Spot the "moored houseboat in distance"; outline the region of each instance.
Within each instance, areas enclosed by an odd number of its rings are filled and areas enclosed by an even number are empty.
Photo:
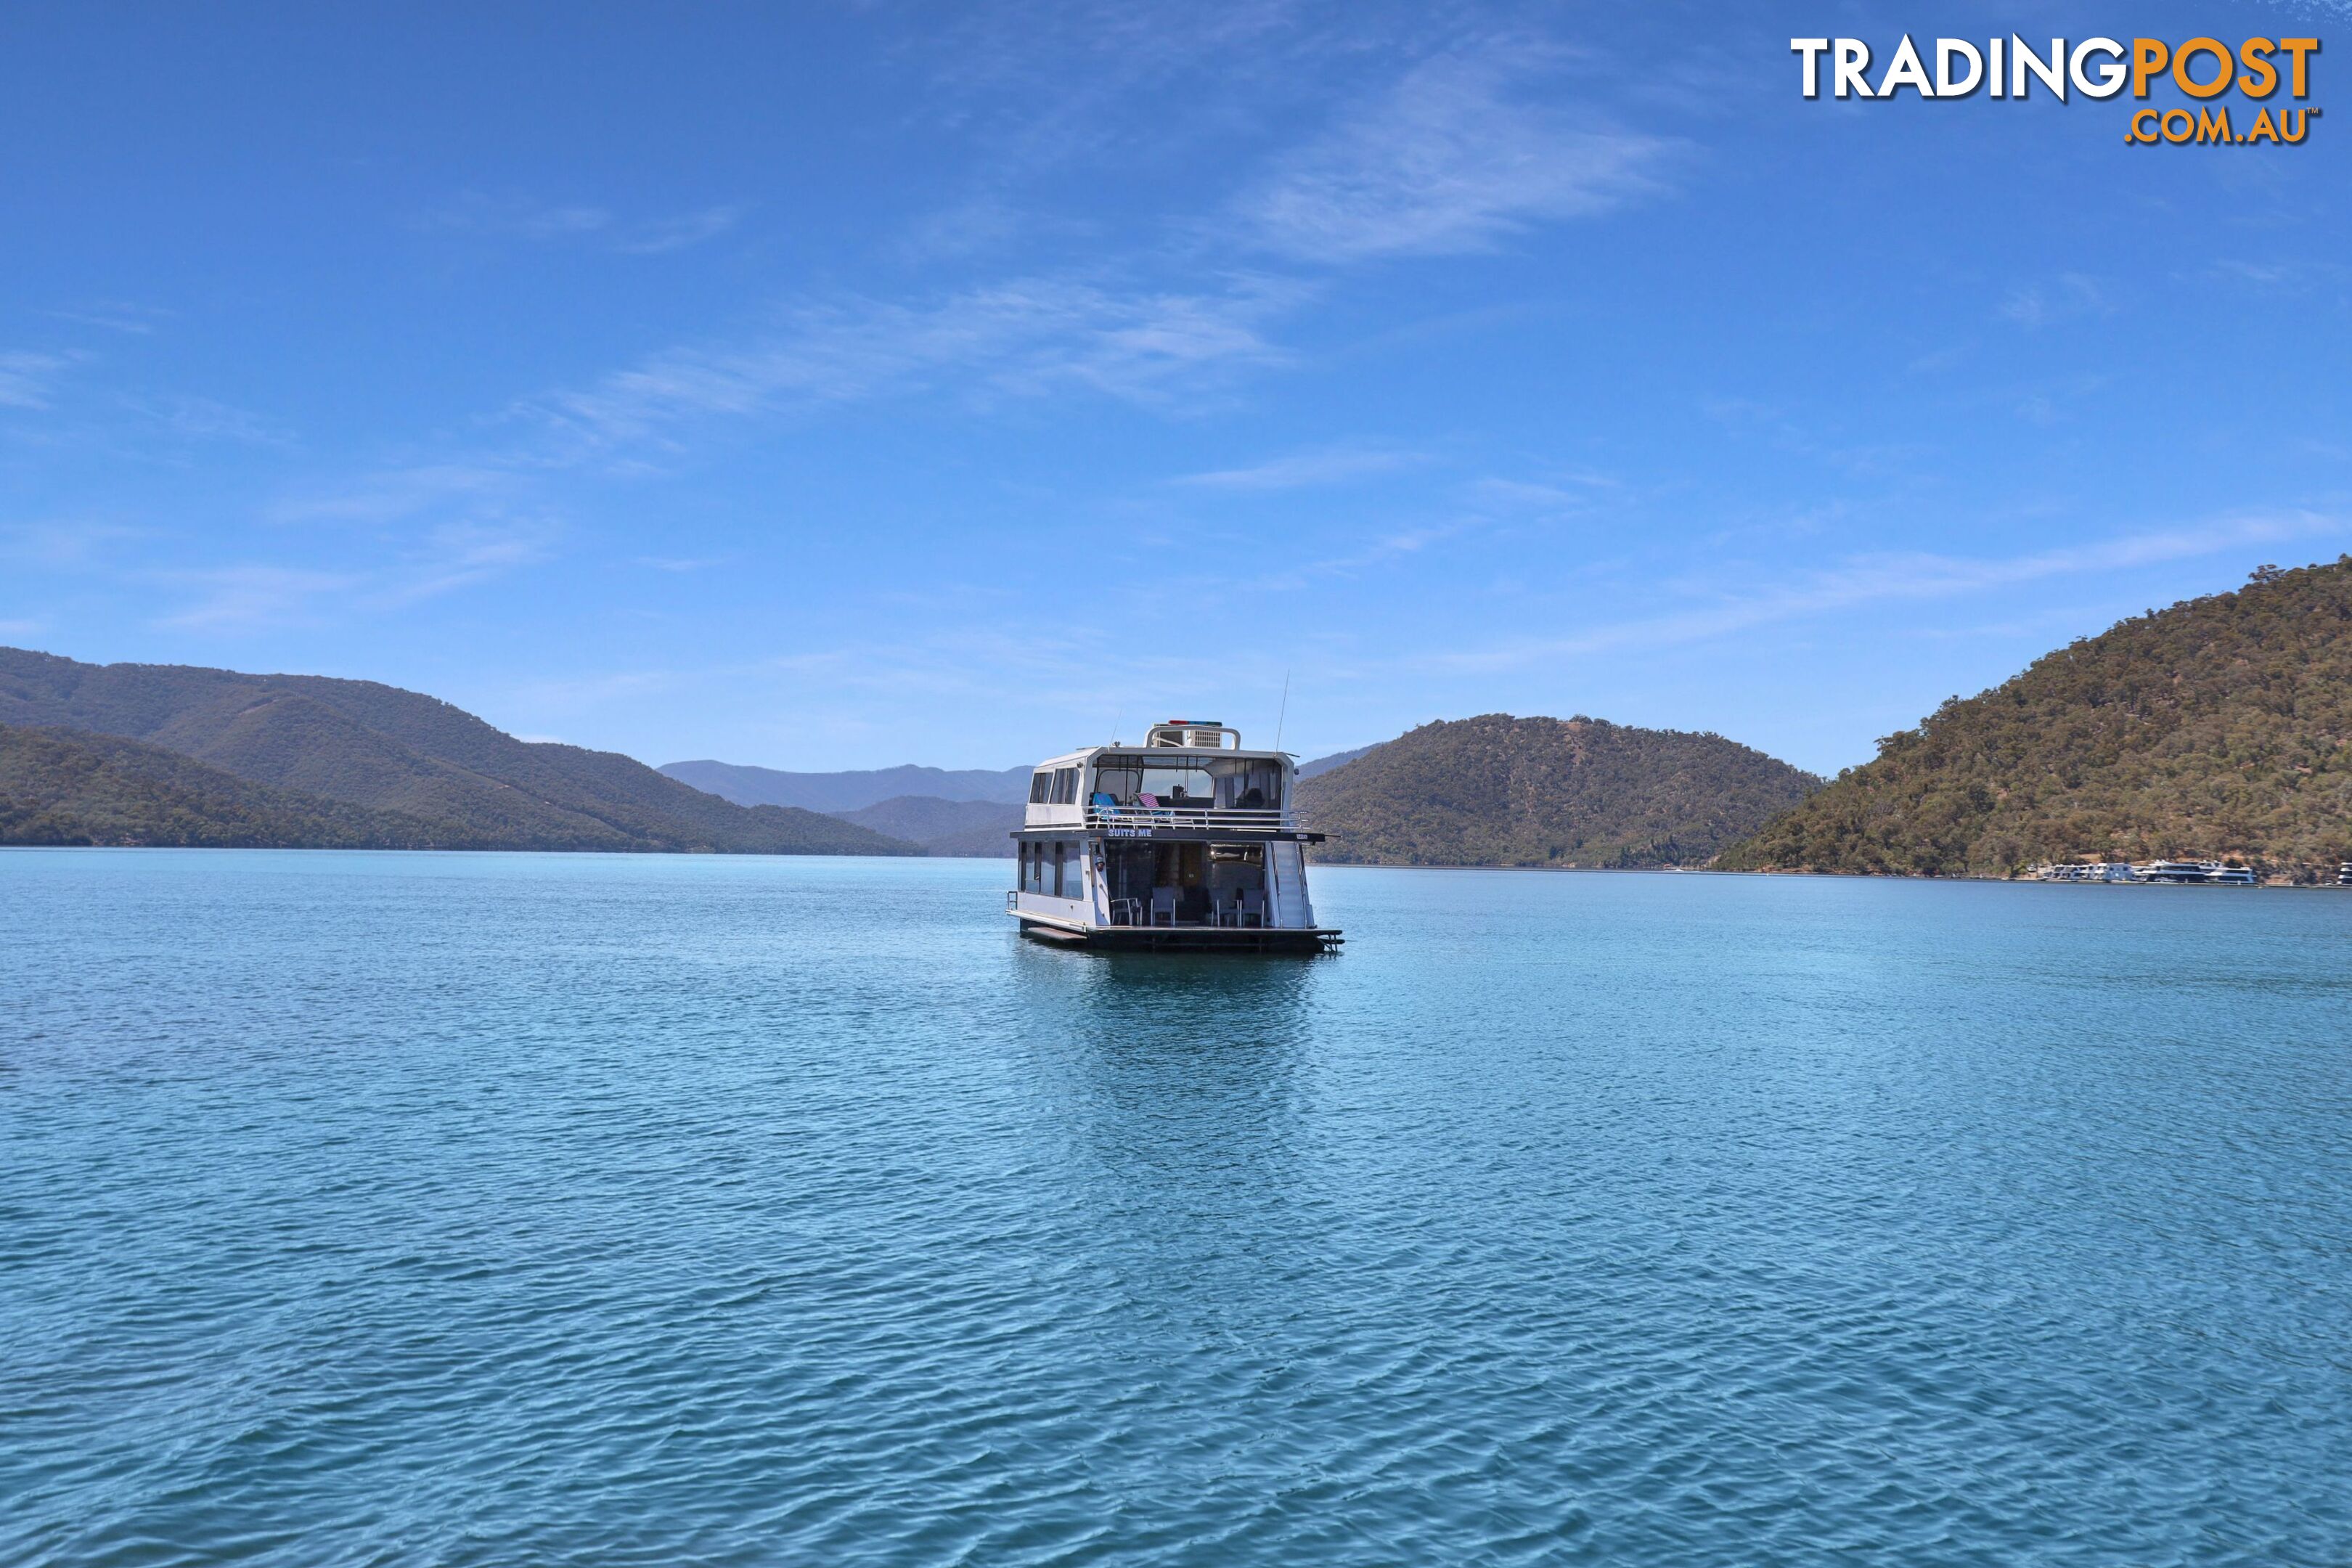
[[[2230,866],[2218,861],[2154,860],[2135,867],[2136,879],[2144,882],[2191,885],[2255,886],[2258,880],[2251,868]]]
[[[1342,932],[1318,924],[1307,887],[1303,847],[1323,837],[1299,829],[1292,807],[1295,765],[1286,752],[1244,751],[1238,731],[1212,721],[1171,721],[1150,727],[1143,746],[1110,743],[1064,753],[1036,766],[1024,826],[1014,831],[1017,875],[1006,909],[1026,936],[1076,945],[1174,950],[1327,952],[1340,943]]]
[[[2129,882],[2137,879],[2133,866],[2121,862],[2078,862],[2055,864],[2035,868],[2031,875],[2039,879],[2056,881],[2095,882]]]
[[[2155,860],[2143,863],[2103,862],[2054,863],[2032,868],[2026,875],[2032,879],[2070,882],[2120,882],[2189,885],[2255,886],[2260,882],[2252,868],[2210,860]]]

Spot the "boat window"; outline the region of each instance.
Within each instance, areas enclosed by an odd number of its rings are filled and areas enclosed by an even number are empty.
[[[1076,800],[1076,785],[1079,770],[1075,767],[1055,769],[1050,804],[1062,805],[1075,804]]]
[[[1056,889],[1058,896],[1073,899],[1083,897],[1083,869],[1085,845],[1081,842],[1056,843]]]
[[[1139,794],[1152,795],[1160,805],[1207,805],[1214,799],[1214,779],[1201,759],[1181,758],[1163,762],[1154,759],[1141,770]]]
[[[1141,787],[1142,759],[1132,755],[1105,755],[1096,759],[1094,792],[1109,795],[1114,804],[1132,806]]]
[[[1262,759],[1225,759],[1210,763],[1209,768],[1215,779],[1216,804],[1223,808],[1273,809],[1282,806],[1282,766],[1277,761]]]
[[[1034,773],[1029,796],[1030,804],[1047,804],[1053,779],[1053,770],[1039,770]]]
[[[1280,809],[1283,805],[1285,769],[1279,759],[1211,758],[1185,755],[1108,753],[1095,762],[1092,788],[1123,807],[1135,805],[1147,794],[1159,805],[1180,804],[1247,809]]]

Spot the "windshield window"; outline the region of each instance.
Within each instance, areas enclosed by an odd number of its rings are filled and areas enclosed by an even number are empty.
[[[1282,764],[1273,760],[1215,759],[1182,754],[1107,754],[1097,761],[1093,790],[1120,805],[1136,805],[1148,795],[1160,805],[1177,804],[1223,808],[1276,809],[1281,805]]]

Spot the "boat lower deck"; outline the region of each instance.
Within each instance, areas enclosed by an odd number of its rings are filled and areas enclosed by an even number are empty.
[[[1338,928],[1297,928],[1217,925],[1127,925],[1099,926],[1041,917],[1024,910],[1016,915],[1024,936],[1055,945],[1108,950],[1162,952],[1233,952],[1311,953],[1335,951],[1345,939]]]

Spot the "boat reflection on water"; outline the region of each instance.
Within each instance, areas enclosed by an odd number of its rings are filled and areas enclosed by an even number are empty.
[[[1248,1256],[1315,1256],[1319,1244],[1302,1210],[1316,1183],[1316,1017],[1337,969],[1283,958],[1216,953],[1068,952],[1025,942],[1017,948],[1015,983],[1030,1005],[1015,1054],[1032,1118],[1055,1131],[1063,1151],[1060,1175],[1089,1194],[1087,1201],[1125,1213],[1124,1262],[1151,1278],[1227,1282],[1231,1300],[1248,1300]]]

